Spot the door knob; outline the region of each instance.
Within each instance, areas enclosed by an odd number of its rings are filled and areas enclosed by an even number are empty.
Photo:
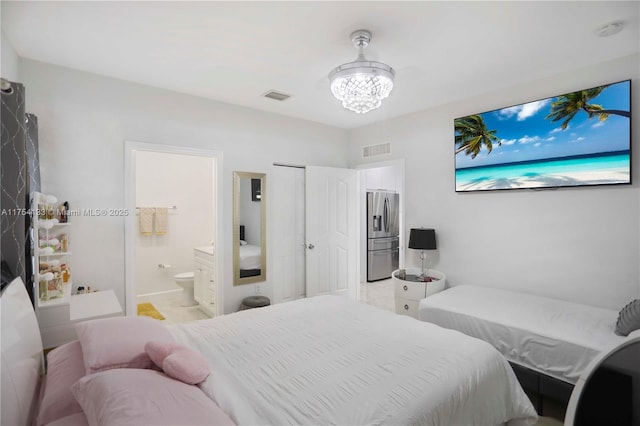
[[[310,243],[309,245],[308,243],[308,249],[312,250],[313,249],[316,247],[314,245]]]

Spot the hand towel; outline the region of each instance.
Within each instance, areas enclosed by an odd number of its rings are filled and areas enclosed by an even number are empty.
[[[147,236],[152,234],[153,228],[154,208],[139,208],[139,232],[143,235]]]
[[[168,208],[164,207],[155,207],[155,235],[164,235],[167,233],[168,225]]]

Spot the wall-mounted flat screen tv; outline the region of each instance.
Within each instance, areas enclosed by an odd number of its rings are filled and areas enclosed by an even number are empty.
[[[531,189],[601,185],[631,184],[631,80],[626,80],[518,105],[455,119],[455,186],[457,192],[517,189]]]

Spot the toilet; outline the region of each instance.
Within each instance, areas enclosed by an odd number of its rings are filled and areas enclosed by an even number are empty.
[[[187,272],[174,275],[175,283],[183,289],[182,294],[182,306],[193,306],[199,303],[194,299],[194,272]]]

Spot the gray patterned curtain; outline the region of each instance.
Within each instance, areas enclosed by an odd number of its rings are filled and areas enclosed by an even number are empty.
[[[30,192],[40,189],[40,179],[38,149],[37,117],[25,113],[25,90],[23,84],[2,80],[0,117],[1,121],[0,178],[1,184],[0,209],[2,213],[0,217],[0,241],[3,283],[16,277],[21,277],[32,299],[32,266],[30,228],[30,218],[28,214]]]
[[[34,114],[26,113],[26,147],[28,182],[28,193],[30,194],[35,191],[40,192],[40,171],[39,156],[38,133],[38,118]]]
[[[27,185],[26,204],[28,209],[30,206],[30,195],[35,191],[40,192],[40,171],[38,141],[38,121],[37,116],[26,112],[25,122],[26,130],[26,154],[27,170],[26,187]],[[25,268],[26,279],[25,282],[30,294],[34,287],[34,271],[35,267],[32,261],[33,258],[32,253],[33,248],[32,244],[38,240],[36,235],[32,239],[29,233],[33,232],[31,228],[31,215],[25,215],[25,229],[26,233],[25,248],[25,257],[26,261]]]

